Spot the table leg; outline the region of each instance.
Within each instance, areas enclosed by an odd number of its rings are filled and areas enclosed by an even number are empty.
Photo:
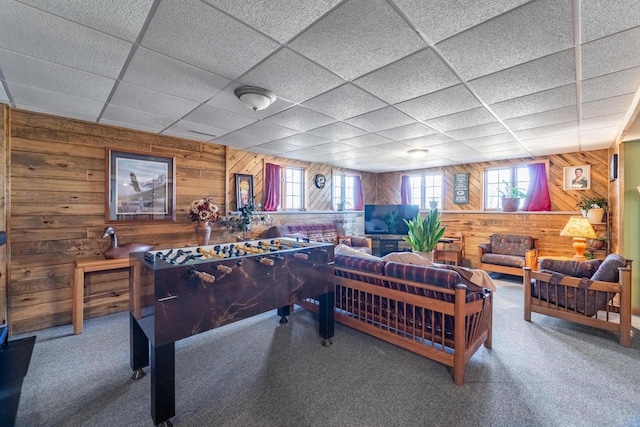
[[[74,334],[81,334],[83,331],[83,315],[84,293],[84,268],[76,268],[74,272],[74,282],[72,304],[72,321],[74,330]]]
[[[277,309],[277,315],[281,317],[279,321],[280,324],[284,324],[289,322],[286,316],[290,316],[290,305],[286,305],[288,306],[281,307]]]
[[[133,379],[141,379],[145,374],[143,368],[149,365],[149,341],[132,313],[129,313],[130,321],[130,366],[134,372]]]
[[[170,425],[169,419],[175,416],[175,344],[174,342],[159,347],[151,346],[151,415],[155,425],[167,422]]]
[[[323,346],[330,346],[332,343],[330,339],[334,336],[334,291],[331,291],[319,296],[319,335],[323,338],[322,342]]]

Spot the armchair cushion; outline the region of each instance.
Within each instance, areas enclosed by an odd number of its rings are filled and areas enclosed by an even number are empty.
[[[491,253],[496,254],[521,256],[524,257],[527,251],[534,248],[533,238],[531,236],[523,235],[499,234],[493,234],[490,238],[490,249]]]
[[[494,264],[511,267],[521,268],[525,266],[525,259],[524,257],[502,254],[487,253],[482,256],[482,263]]]
[[[559,260],[546,258],[542,258],[539,263],[539,270],[547,270],[551,272],[555,272],[574,277],[582,278],[584,277],[591,278],[601,265],[604,260],[596,259],[586,261],[564,260]]]
[[[626,263],[626,259],[620,255],[612,253],[608,255],[591,278],[591,280],[596,280],[608,282],[618,282],[619,278],[619,273],[618,268],[625,267]]]

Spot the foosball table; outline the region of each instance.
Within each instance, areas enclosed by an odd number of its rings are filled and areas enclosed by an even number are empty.
[[[151,384],[151,415],[155,424],[170,424],[169,419],[175,415],[175,341],[274,309],[280,317],[279,323],[285,324],[292,304],[312,297],[319,301],[319,333],[325,346],[330,345],[334,332],[333,316],[334,258],[333,245],[329,243],[303,242],[293,239],[280,238],[132,253],[130,257],[130,363],[136,380],[145,375],[143,368],[150,366]]]

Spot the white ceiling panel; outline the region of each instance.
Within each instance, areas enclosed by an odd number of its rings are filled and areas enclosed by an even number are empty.
[[[5,79],[9,82],[60,93],[106,102],[109,95],[115,83],[115,80],[31,57],[0,49],[0,68]]]
[[[0,47],[15,52],[112,78],[117,78],[131,49],[132,44],[86,27],[14,1],[3,0],[1,5],[0,22]]]
[[[306,0],[256,0],[247,2],[232,0],[204,0],[208,3],[224,11],[270,36],[282,43],[288,40],[311,24],[317,19],[341,2],[341,0],[322,0],[310,2]]]
[[[228,78],[236,78],[274,51],[279,46],[271,40],[223,13],[197,0],[183,0],[179,1],[161,2],[142,40],[142,46]]]
[[[354,81],[355,84],[384,100],[392,104],[407,100],[442,89],[459,84],[460,80],[455,75],[440,59],[432,49],[426,49],[371,73]]]
[[[397,127],[390,129],[380,131],[376,133],[382,136],[398,141],[429,135],[436,133],[436,131],[425,125],[421,123],[414,123],[408,125]]]
[[[338,122],[325,126],[310,130],[309,133],[325,138],[332,141],[337,141],[346,139],[366,134],[366,131],[343,122]]]
[[[280,50],[243,76],[242,81],[248,84],[265,88],[272,91],[278,96],[293,102],[300,103],[329,90],[343,84],[344,80],[291,50],[285,48]]]
[[[118,86],[113,95],[111,102],[115,105],[150,113],[166,117],[179,118],[183,116],[198,106],[195,102],[136,86],[121,82]]]
[[[581,49],[582,55],[582,79],[588,79],[634,67],[640,66],[640,36],[640,27],[622,32],[582,45]]]
[[[587,42],[638,26],[640,25],[640,9],[637,0],[594,0],[584,1],[580,1],[580,11],[582,24],[581,37],[583,43]]]
[[[350,0],[342,5],[297,38],[288,46],[324,66],[347,80],[351,80],[425,47],[425,43],[385,0]]]
[[[514,66],[538,58],[573,47],[573,33],[572,22],[573,16],[571,0],[539,0],[531,2],[437,44],[436,46],[460,73],[464,78],[472,79]]]
[[[128,83],[149,89],[155,90],[178,97],[200,103],[207,101],[216,93],[226,86],[230,80],[168,57],[143,48],[138,48],[133,57],[122,80]]]
[[[383,108],[386,104],[376,98],[351,84],[346,84],[335,89],[333,89],[317,97],[305,102],[303,105],[307,107],[341,121],[371,111]]]
[[[100,120],[100,123],[107,123],[125,127],[135,125],[139,129],[158,132],[168,127],[175,122],[175,119],[119,106],[110,103],[106,108]]]
[[[411,124],[416,123],[415,120],[393,107],[387,107],[346,120],[346,122],[352,125],[371,132],[376,132],[388,129]]]
[[[482,105],[473,94],[463,85],[458,85],[453,87],[442,90],[407,101],[396,105],[399,109],[419,120],[426,120],[459,112],[472,109]]]
[[[557,88],[544,91],[505,101],[491,105],[490,108],[503,120],[528,115],[575,105],[577,101],[576,96],[576,88],[575,83]]]
[[[334,119],[309,109],[299,106],[294,107],[269,117],[266,121],[301,132],[305,132],[309,130],[330,124],[335,122]]]
[[[131,42],[135,41],[139,34],[150,10],[154,0],[93,0],[89,1],[77,0],[21,0],[22,3],[28,4],[56,15]]]
[[[575,54],[573,48],[531,61],[473,80],[468,83],[484,102],[491,104],[533,93],[562,86],[576,81],[575,68]]]
[[[454,2],[437,0],[260,0],[252,1],[212,0],[95,0],[0,0],[0,101],[12,107],[225,145],[231,148],[373,172],[420,168],[609,147],[626,126],[634,107],[630,97],[640,89],[640,8],[635,0],[458,0]],[[249,84],[272,90],[277,97],[269,107],[255,112],[235,97],[234,90]],[[406,152],[411,148],[435,148],[427,161],[417,162]],[[574,43],[581,37],[588,43]]]

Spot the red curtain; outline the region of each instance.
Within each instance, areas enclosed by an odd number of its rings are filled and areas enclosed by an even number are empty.
[[[362,187],[361,182],[361,177],[355,174],[354,179],[354,210],[364,210],[363,195]]]
[[[280,204],[280,177],[281,165],[266,163],[266,173],[265,192],[266,194],[264,206],[264,211],[277,211],[278,207]]]
[[[411,203],[411,192],[410,177],[405,175],[406,176],[402,176],[401,187],[401,203],[407,205]]]
[[[527,211],[551,211],[551,204],[546,173],[546,168],[544,163],[535,163],[528,166],[530,178],[530,183],[526,199],[524,200],[522,210]]]

